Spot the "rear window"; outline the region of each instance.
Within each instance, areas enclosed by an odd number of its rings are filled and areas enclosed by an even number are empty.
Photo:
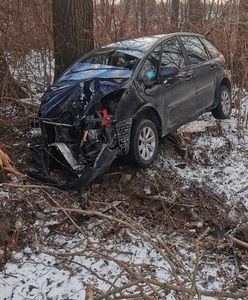
[[[191,64],[197,64],[202,63],[208,60],[209,59],[208,54],[205,49],[203,45],[200,40],[196,37],[192,36],[181,36],[181,39],[183,43],[189,58]]]
[[[220,51],[213,45],[207,40],[203,38],[201,38],[202,43],[203,43],[209,52],[212,58],[216,58],[219,57],[220,53]]]

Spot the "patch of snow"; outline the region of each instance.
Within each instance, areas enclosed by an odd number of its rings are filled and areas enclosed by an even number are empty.
[[[109,281],[113,283],[117,286],[121,286],[129,280],[119,267],[112,260],[89,257],[86,251],[79,247],[78,241],[83,237],[77,236],[73,242],[68,238],[60,240],[63,248],[52,251],[56,254],[63,253],[75,253],[82,250],[82,255],[75,255],[71,262],[69,257],[64,257],[64,263],[51,255],[37,252],[28,247],[22,251],[14,254],[14,258],[15,262],[6,264],[4,271],[0,275],[0,291],[1,299],[11,299],[15,300],[28,299],[51,299],[55,300],[64,299],[85,299],[85,293],[87,284],[91,284],[100,289],[106,292],[110,287]],[[158,252],[151,248],[149,244],[137,238],[135,243],[117,243],[110,239],[104,247],[114,254],[114,257],[133,266],[138,265],[142,265],[142,271],[143,275],[151,278],[156,278],[163,282],[171,282],[170,266],[162,257]],[[205,264],[200,270],[197,277],[197,281],[203,289],[210,289],[221,290],[225,284],[225,280],[217,276],[221,268],[228,269],[230,278],[235,276],[235,271],[233,266],[224,263],[220,266],[210,263],[206,259]],[[182,247],[179,251],[186,269],[191,272],[193,271],[196,255],[188,249]],[[173,300],[177,299],[176,295],[172,292],[165,298]],[[92,272],[96,272],[99,277],[94,276]],[[92,242],[97,244],[96,240],[92,238]]]
[[[6,266],[5,272],[0,275],[0,289],[1,299],[29,299],[27,298],[45,299],[49,298],[54,300],[63,299],[79,299],[84,300],[85,298],[84,283],[83,285],[84,278],[79,276],[71,276],[70,272],[62,268],[58,265],[53,257],[44,254],[34,255],[36,254],[20,258],[20,265],[9,263]]]
[[[192,132],[196,133],[199,132],[203,132],[207,130],[209,128],[215,127],[216,125],[216,121],[214,120],[199,120],[192,122],[185,125],[184,125],[178,129],[178,133]]]
[[[9,197],[9,192],[2,190],[0,190],[0,199],[1,197],[4,198],[9,199],[10,195]]]
[[[24,56],[19,58],[18,61],[13,62],[9,54],[10,59],[9,60],[10,70],[14,77],[17,81],[28,85],[29,89],[35,94],[39,93],[43,93],[50,83],[52,82],[54,73],[54,60],[53,53],[49,51],[42,51],[38,52],[38,51],[31,50],[29,53]]]
[[[242,203],[248,211],[248,127],[242,127],[242,137],[239,137],[237,125],[237,120],[234,112],[230,120],[215,121],[210,113],[203,116],[204,122],[195,121],[186,126],[181,132],[204,132],[200,137],[198,136],[192,138],[194,158],[202,163],[189,163],[185,162],[185,168],[177,168],[178,161],[172,160],[168,160],[165,155],[160,157],[164,165],[170,166],[177,171],[185,181],[185,184],[189,184],[192,180],[204,185],[209,186],[217,193],[224,193],[228,198],[230,202],[234,204],[238,202]],[[221,136],[216,136],[204,129],[211,127],[214,130],[214,123],[216,128],[220,127],[222,134]],[[244,101],[242,111],[246,110],[248,113],[248,101]]]
[[[189,186],[192,181],[208,186],[218,193],[223,193],[228,197],[230,206],[240,201],[248,211],[248,185],[248,129],[244,125],[241,130],[237,125],[236,110],[230,120],[216,121],[210,114],[206,114],[200,119],[184,126],[179,129],[179,134],[190,133],[197,133],[192,139],[195,163],[184,162],[185,168],[177,168],[178,161],[160,155],[160,164],[168,169],[173,168],[182,178],[185,186]],[[86,284],[90,283],[106,292],[110,286],[107,282],[96,277],[89,270],[94,271],[104,279],[114,283],[121,270],[115,263],[106,259],[94,259],[82,254],[74,256],[74,263],[70,262],[63,263],[51,255],[35,251],[28,247],[14,255],[13,262],[6,263],[4,271],[0,275],[0,291],[1,299],[45,299],[49,298],[54,300],[65,299],[85,299]],[[39,53],[32,51],[12,67],[11,71],[17,80],[29,83],[30,89],[38,96],[21,100],[25,103],[39,104],[41,94],[36,93],[44,91],[53,78],[54,60],[50,52]],[[131,264],[146,264],[153,268],[148,274],[166,282],[171,280],[170,268],[167,262],[147,243],[139,240],[134,243],[117,243],[113,240],[109,240],[107,246],[112,250],[118,250],[117,258]],[[224,263],[220,266],[206,262],[200,270],[197,278],[198,284],[204,288],[221,290],[225,284],[224,279],[218,276],[220,269],[229,270],[229,277],[232,278],[236,274],[233,264]],[[60,249],[55,249],[47,245],[47,250],[51,253],[68,253],[85,250],[88,244],[80,235],[76,235],[72,238],[55,236],[53,242],[57,244]],[[184,265],[192,272],[196,254],[189,249],[180,249],[180,253],[183,258]],[[43,220],[39,220],[33,225],[39,228],[39,232],[45,240],[49,237],[50,231],[47,226],[57,224],[58,220],[49,221],[44,224]],[[241,123],[247,115],[248,109],[248,98],[247,94],[241,99]],[[128,281],[125,275],[118,277],[115,285],[121,285]],[[0,190],[0,197],[8,198],[10,193]],[[212,130],[218,130],[221,129],[222,135],[213,135]],[[165,299],[178,299],[171,292]],[[151,193],[152,188],[148,187],[143,191],[147,194]],[[148,174],[154,177],[152,170],[147,170]],[[204,152],[206,152],[207,160],[203,159]],[[210,297],[202,297],[202,299],[214,299]],[[90,223],[88,229],[94,229]],[[100,221],[95,221],[95,225]],[[94,238],[90,241],[94,243]]]

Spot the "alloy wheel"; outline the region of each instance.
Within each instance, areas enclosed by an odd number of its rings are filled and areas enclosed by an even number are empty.
[[[231,108],[231,105],[230,96],[228,92],[229,91],[223,90],[221,94],[221,104],[222,110],[225,116],[227,116],[228,115]]]
[[[142,159],[147,161],[151,159],[154,155],[156,146],[156,139],[155,134],[152,128],[148,127],[144,127],[141,131],[139,137],[139,153]]]

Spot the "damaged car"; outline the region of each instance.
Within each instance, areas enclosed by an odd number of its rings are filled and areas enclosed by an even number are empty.
[[[202,36],[190,33],[174,33],[138,38],[114,43],[90,52],[78,60],[61,75],[47,90],[42,97],[38,116],[30,121],[30,147],[35,164],[35,168],[28,173],[31,178],[68,189],[87,185],[106,172],[117,157],[129,155],[137,166],[144,168],[149,166],[156,157],[158,149],[159,139],[205,112],[211,111],[215,118],[224,119],[230,116],[232,107],[231,90],[231,82],[224,57],[220,51]]]

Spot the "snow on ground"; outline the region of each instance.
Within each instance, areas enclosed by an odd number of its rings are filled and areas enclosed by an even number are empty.
[[[186,133],[193,133],[191,140],[193,147],[193,161],[188,161],[185,157],[185,167],[181,168],[177,167],[178,161],[170,158],[163,152],[158,159],[160,165],[170,165],[181,177],[186,186],[195,181],[203,185],[210,186],[216,193],[223,193],[228,197],[230,206],[240,201],[248,211],[248,128],[243,128],[238,135],[237,122],[234,113],[230,120],[216,121],[210,114],[206,114],[198,120],[182,127],[179,131],[182,135]],[[87,282],[101,289],[107,291],[110,287],[106,280],[113,281],[121,271],[114,262],[103,259],[93,259],[83,255],[74,256],[74,264],[63,263],[51,255],[44,253],[38,244],[36,247],[28,247],[21,251],[14,254],[11,262],[7,263],[4,270],[0,275],[0,299],[11,299],[15,300],[30,299],[49,299],[53,300],[66,299],[85,299],[85,291]],[[110,239],[105,246],[117,250],[123,254],[116,254],[117,258],[130,263],[141,264],[148,264],[153,267],[150,274],[156,278],[166,281],[171,279],[168,265],[150,245],[132,236],[135,242],[131,243],[117,242]],[[53,60],[46,54],[31,53],[11,69],[17,80],[23,79],[22,73],[28,74],[30,89],[36,93],[43,91],[45,86],[52,80]],[[214,262],[205,257],[205,265],[199,272],[198,281],[202,287],[210,289],[223,289],[226,285],[225,278],[220,276],[220,270],[226,269],[230,280],[235,277],[235,266],[229,262]],[[72,237],[57,237],[61,253],[66,253],[78,250],[78,246],[84,238],[79,235]],[[187,241],[180,241],[186,247],[179,249],[186,267],[192,271],[196,255],[192,249],[188,249]],[[242,112],[248,112],[248,99],[244,98],[242,104]],[[44,241],[43,250],[55,252],[54,248]],[[123,275],[118,278],[116,285],[125,283],[128,279]],[[169,294],[163,299],[177,299],[173,294]],[[96,278],[89,269],[99,274],[103,279]],[[0,191],[0,196],[9,197],[8,192]],[[45,236],[48,224],[43,224],[44,233],[39,233]],[[212,299],[209,297],[202,297],[202,299]],[[38,88],[36,82],[40,82]],[[37,223],[38,228],[41,224]]]
[[[159,161],[166,165],[170,164],[179,173],[186,185],[193,181],[212,187],[217,193],[223,193],[228,197],[230,205],[240,201],[248,210],[248,190],[244,190],[248,183],[248,129],[243,128],[243,138],[238,138],[236,121],[233,115],[230,120],[216,121],[207,113],[198,120],[187,125],[180,129],[181,134],[191,132],[195,133],[190,141],[193,145],[193,163],[185,162],[185,168],[177,168],[178,161],[168,158],[164,153],[159,157]],[[54,300],[65,299],[85,299],[85,291],[87,282],[101,289],[107,291],[110,287],[108,283],[93,276],[89,269],[99,274],[102,278],[113,282],[116,277],[121,271],[114,262],[102,259],[93,259],[83,255],[73,257],[74,261],[79,264],[74,264],[74,268],[66,268],[64,264],[51,255],[43,253],[38,246],[37,250],[29,248],[14,254],[12,261],[6,264],[4,271],[0,275],[0,291],[1,299],[11,299],[15,300],[28,299],[50,299]],[[109,240],[106,246],[127,254],[117,254],[117,258],[130,263],[141,264],[150,264],[153,268],[150,275],[167,282],[171,277],[168,265],[155,250],[145,243],[137,239],[135,243],[121,243],[115,244],[115,240]],[[219,275],[220,270],[225,269],[229,274],[229,279],[235,277],[235,266],[229,262],[218,264],[211,262],[206,259],[206,265],[201,269],[197,278],[202,287],[212,289],[223,289],[226,284],[225,279]],[[78,235],[66,239],[59,236],[58,240],[61,248],[61,253],[76,251],[82,236]],[[185,242],[185,248],[180,250],[185,264],[192,272],[194,265],[195,253],[187,249],[187,242]],[[118,278],[116,285],[125,283],[128,279],[123,275]],[[214,128],[221,129],[221,135],[213,134]],[[47,244],[44,249],[51,252],[56,251]],[[173,293],[168,295],[163,299],[176,299]],[[202,297],[202,299],[212,299],[209,297]],[[210,132],[204,129],[211,127]]]
[[[105,259],[98,259],[88,258],[87,255],[74,256],[73,260],[75,263],[71,262],[70,267],[66,268],[64,264],[55,259],[52,255],[37,252],[27,247],[22,251],[14,254],[14,262],[7,264],[5,270],[0,276],[0,291],[1,299],[12,299],[16,300],[27,299],[50,299],[54,300],[65,299],[79,299],[84,300],[87,283],[91,284],[100,289],[106,291],[111,287],[107,280],[118,286],[126,283],[128,279],[120,268],[115,263]],[[135,244],[125,243],[121,243],[117,246],[114,241],[108,241],[107,245],[109,249],[114,248],[119,254],[115,256],[120,260],[139,265],[144,265],[143,273],[149,272],[149,277],[158,279],[167,283],[171,278],[169,270],[169,266],[155,250],[151,248],[149,244],[136,240]],[[201,287],[219,290],[225,286],[225,280],[218,275],[219,269],[218,265],[212,263],[208,263],[206,258],[206,264],[203,269],[199,272],[198,279],[202,283]],[[75,246],[82,237],[78,236],[73,240],[63,240],[63,246],[57,253],[77,252]],[[185,249],[181,249],[180,253],[189,271],[192,271],[194,267],[195,255],[189,252]],[[227,267],[231,279],[235,277],[234,267],[224,263],[221,267]],[[164,299],[178,299],[171,293],[164,296]],[[99,279],[92,275],[92,271],[98,273]],[[145,264],[150,265],[146,271]],[[212,299],[208,297],[201,299]]]
[[[247,128],[243,130],[243,138],[237,138],[236,121],[233,116],[230,120],[216,121],[208,114],[200,119],[181,128],[179,132],[200,132],[199,136],[195,135],[192,140],[194,147],[193,154],[194,158],[192,163],[185,162],[185,168],[176,167],[178,162],[161,154],[159,160],[165,164],[169,164],[180,174],[186,185],[193,181],[210,186],[220,193],[225,193],[231,203],[241,202],[248,210],[248,190],[243,189],[248,185],[248,132]],[[90,283],[103,290],[107,291],[109,287],[107,283],[94,277],[87,267],[98,273],[103,278],[112,282],[121,271],[113,262],[102,259],[97,260],[83,256],[75,256],[74,261],[81,265],[75,265],[74,269],[68,268],[52,256],[30,248],[15,254],[11,262],[7,263],[4,270],[0,275],[0,291],[1,299],[11,299],[15,300],[28,299],[50,299],[54,300],[65,299],[85,299],[86,284]],[[109,240],[107,245],[111,248],[115,247],[121,252],[127,252],[126,256],[122,254],[117,255],[118,259],[137,264],[153,264],[152,277],[166,281],[171,278],[168,265],[155,250],[146,243],[137,240],[135,244],[123,243],[116,245],[114,240]],[[225,284],[225,280],[218,275],[220,269],[225,266],[207,263],[201,270],[198,276],[199,283],[205,282],[204,288],[215,289],[221,289]],[[66,239],[58,237],[61,247],[61,252],[75,251],[82,236],[76,236],[72,238]],[[184,257],[184,262],[192,269],[195,257],[193,252],[181,248],[181,253]],[[201,133],[206,127],[216,128],[220,126],[222,132],[221,136],[214,136],[211,131],[207,131],[203,134]],[[227,262],[226,267],[231,278],[235,276],[234,266]],[[122,284],[127,281],[126,276],[120,276],[115,285]],[[165,299],[177,299],[172,294],[168,294]],[[55,250],[46,245],[46,250],[51,251]],[[201,299],[211,299],[209,296]]]
[[[85,289],[87,283],[92,284],[99,289],[107,291],[110,287],[108,281],[116,285],[120,285],[126,283],[127,279],[122,270],[112,261],[105,259],[95,259],[91,257],[87,257],[86,244],[83,236],[79,235],[74,237],[74,239],[57,237],[57,241],[61,248],[54,250],[48,247],[48,250],[55,253],[75,253],[78,251],[85,251],[85,254],[73,256],[73,268],[66,269],[65,265],[55,259],[52,255],[44,254],[27,247],[21,252],[14,254],[14,263],[8,263],[4,271],[0,276],[0,291],[1,299],[51,299],[55,300],[62,299],[85,299]],[[136,238],[136,244],[126,243],[119,243],[116,245],[115,241],[107,241],[106,247],[119,252],[115,257],[122,261],[137,264],[153,264],[152,274],[162,280],[168,280],[170,276],[168,271],[169,267],[167,263],[147,244]],[[92,238],[91,242],[98,246],[98,241]],[[41,223],[36,223],[37,230],[40,230]],[[92,275],[92,272],[97,272],[99,279]]]
[[[202,162],[199,166],[199,164],[192,165],[186,164],[186,168],[177,170],[186,181],[196,181],[214,188],[219,193],[224,193],[233,204],[239,201],[248,209],[248,128],[243,128],[243,133],[241,138],[238,138],[236,121],[233,116],[230,120],[224,120],[220,122],[216,121],[216,127],[221,125],[222,136],[215,137],[210,134],[205,134],[195,140],[195,158]],[[198,121],[191,123],[190,127],[194,124],[198,127]],[[186,130],[185,128],[180,130]]]
[[[30,91],[35,94],[39,93],[43,93],[48,86],[53,80],[54,66],[54,60],[53,53],[49,51],[43,51],[37,52],[39,51],[30,50],[30,52],[16,61],[15,62],[11,60],[9,62],[11,72],[16,80],[25,84],[23,86],[27,85]]]

